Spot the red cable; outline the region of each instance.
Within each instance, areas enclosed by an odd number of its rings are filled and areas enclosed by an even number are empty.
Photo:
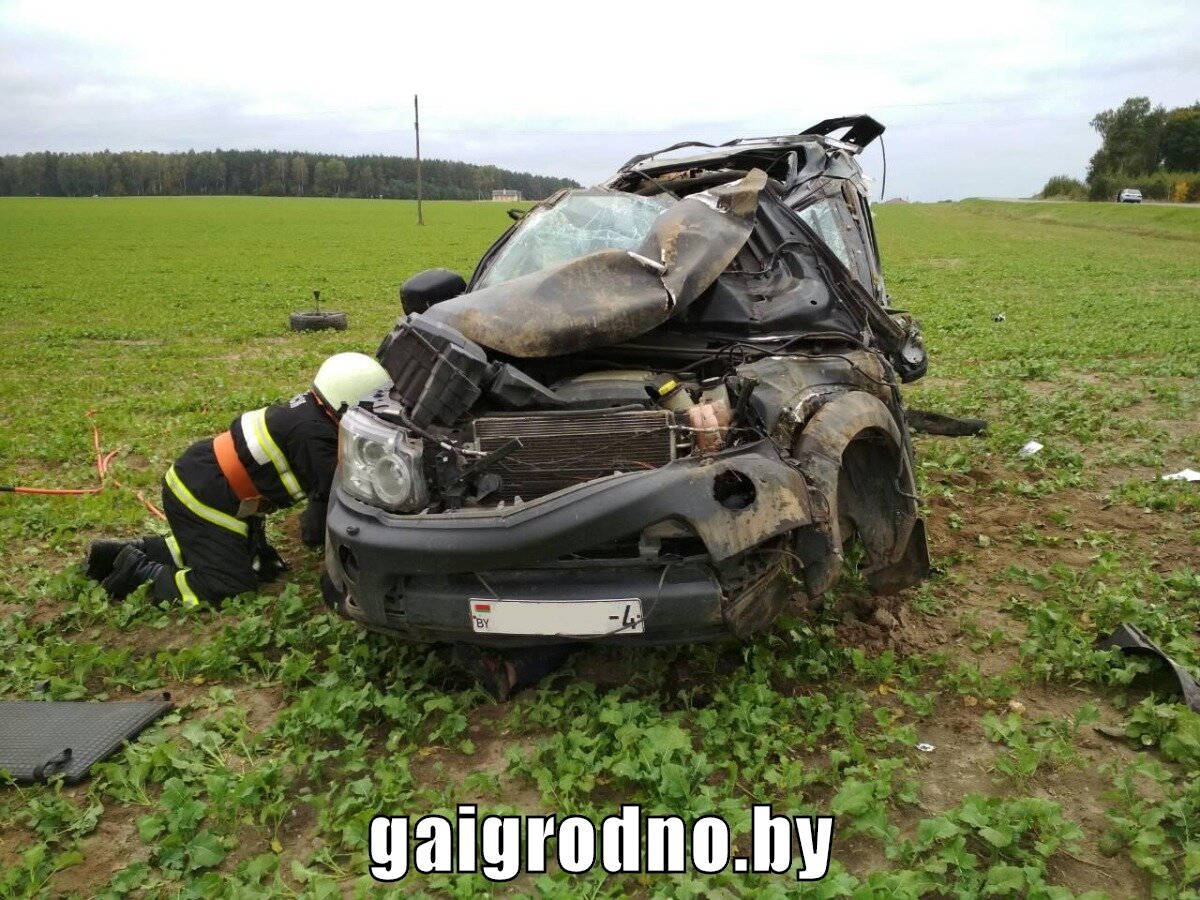
[[[0,492],[7,492],[21,494],[47,495],[52,496],[85,495],[95,494],[102,491],[104,487],[99,487],[87,489],[59,489],[12,486],[0,486]]]
[[[103,491],[107,486],[105,480],[109,475],[109,468],[112,461],[119,452],[117,448],[106,454],[102,452],[98,427],[91,422],[92,441],[96,456],[96,467],[100,484],[94,488],[80,489],[41,488],[5,485],[0,485],[0,492],[31,495],[54,496],[77,496],[97,494]],[[142,491],[133,489],[134,495],[150,513],[162,521],[166,521],[166,517],[162,510],[146,499]],[[114,476],[111,481],[115,487],[129,490]],[[95,416],[94,410],[89,410],[86,415],[89,419]]]
[[[162,521],[167,521],[167,518],[163,512],[150,501],[146,499],[143,492],[139,490],[132,490],[135,496],[151,514]],[[115,486],[122,489],[131,490],[127,488],[117,479],[113,477],[112,481]]]

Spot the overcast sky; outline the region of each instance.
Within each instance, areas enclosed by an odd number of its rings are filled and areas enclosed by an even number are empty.
[[[1170,107],[1200,100],[1200,20],[1195,0],[966,3],[790,3],[511,2],[275,3],[207,1],[203,3],[0,0],[0,152],[249,148],[412,155],[412,94],[421,94],[423,154],[596,182],[633,154],[688,138],[717,142],[740,136],[792,133],[829,116],[866,111],[887,124],[888,195],[920,199],[1029,195],[1054,173],[1081,176],[1099,141],[1087,123],[1096,112],[1139,94]],[[879,187],[881,152],[874,146],[863,161]]]

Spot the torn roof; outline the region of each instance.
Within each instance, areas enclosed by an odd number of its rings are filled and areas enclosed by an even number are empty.
[[[720,145],[715,145],[694,141],[681,142],[665,148],[636,156],[627,161],[610,181],[616,181],[622,173],[633,171],[650,174],[689,168],[708,168],[740,158],[764,155],[769,159],[777,154],[807,147],[811,149],[810,156],[828,156],[830,150],[839,150],[853,155],[858,153],[883,134],[885,126],[866,114],[825,119],[798,134],[735,139]],[[703,148],[711,152],[665,158],[667,154],[689,148]],[[846,129],[839,139],[830,137],[831,133]]]
[[[607,248],[484,287],[435,305],[426,316],[452,326],[475,343],[518,358],[557,356],[626,341],[644,334],[680,313],[723,273],[752,233],[760,194],[767,184],[767,175],[755,169],[739,179],[690,195],[667,206],[655,219],[645,239],[635,248]]]

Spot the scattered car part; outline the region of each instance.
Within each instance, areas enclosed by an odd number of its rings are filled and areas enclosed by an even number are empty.
[[[906,421],[911,431],[942,436],[972,436],[980,434],[988,428],[988,422],[982,419],[957,417],[931,411],[908,408],[905,412]]]
[[[1024,459],[1031,458],[1044,449],[1044,445],[1036,440],[1031,440],[1022,446],[1018,452],[1017,456]]]
[[[173,707],[168,693],[160,699],[128,701],[0,701],[0,770],[8,770],[17,782],[45,781],[61,775],[67,783],[74,783],[86,777],[92,765],[108,758],[126,742],[132,740],[146,727]]]
[[[403,319],[381,348],[378,357],[395,384],[390,395],[403,406],[413,425],[421,429],[435,423],[453,427],[479,398],[488,379],[488,360],[482,348],[454,329],[415,312]]]
[[[1197,482],[1200,481],[1200,472],[1186,468],[1178,472],[1161,476],[1162,480],[1175,481]]]
[[[322,311],[320,305],[320,290],[314,290],[313,294],[315,306],[315,310],[294,312],[289,314],[289,327],[291,331],[344,330],[348,327],[348,318],[345,312],[327,311]]]
[[[294,312],[289,314],[289,329],[296,332],[327,330],[345,331],[348,326],[348,318],[345,312],[324,312],[312,311],[310,312]]]
[[[342,461],[327,519],[325,596],[345,615],[373,629],[410,639],[510,646],[551,644],[580,639],[627,643],[677,643],[747,635],[769,627],[789,600],[817,603],[841,575],[846,544],[862,543],[866,581],[877,593],[895,593],[929,575],[929,559],[900,384],[922,377],[929,363],[919,328],[887,295],[858,154],[883,128],[866,116],[827,121],[798,135],[733,141],[719,147],[690,144],[636,157],[598,187],[560,192],[524,215],[485,253],[466,285],[444,269],[413,276],[401,291],[404,313],[377,353],[394,384],[341,419]]]
[[[1098,641],[1096,646],[1101,649],[1117,648],[1130,655],[1147,655],[1163,661],[1175,680],[1186,705],[1194,711],[1200,713],[1200,683],[1192,674],[1182,667],[1153,643],[1143,631],[1135,625],[1124,623],[1116,627],[1111,635]]]

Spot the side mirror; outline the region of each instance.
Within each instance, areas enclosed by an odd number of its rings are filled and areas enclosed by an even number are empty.
[[[466,282],[460,274],[446,269],[437,268],[424,271],[411,277],[402,284],[399,291],[401,306],[405,314],[423,313],[435,304],[461,295],[466,289]]]

